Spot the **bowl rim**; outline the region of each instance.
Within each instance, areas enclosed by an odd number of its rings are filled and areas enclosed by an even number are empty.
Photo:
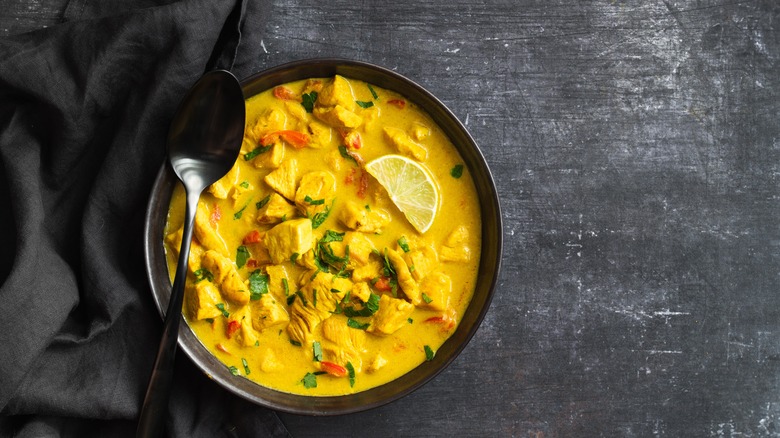
[[[479,196],[482,219],[482,248],[474,295],[457,328],[439,349],[433,360],[423,363],[395,380],[359,393],[336,396],[310,396],[286,393],[260,385],[248,379],[231,375],[227,367],[208,351],[186,322],[180,325],[177,345],[207,376],[232,393],[261,406],[283,412],[302,415],[327,416],[354,413],[372,409],[395,401],[422,387],[449,366],[472,339],[487,314],[498,283],[503,251],[503,222],[499,197],[492,174],[482,153],[473,137],[448,107],[427,90],[407,77],[381,66],[367,62],[338,58],[311,58],[286,63],[257,72],[240,81],[246,98],[277,85],[296,80],[291,78],[331,77],[336,74],[361,80],[383,88],[398,92],[428,113],[447,135],[462,157],[480,194],[490,196]],[[179,183],[166,160],[158,172],[147,205],[144,230],[144,254],[147,277],[158,312],[164,318],[170,294],[170,283],[163,242],[165,221],[174,186]],[[477,312],[472,311],[476,300],[479,307]]]

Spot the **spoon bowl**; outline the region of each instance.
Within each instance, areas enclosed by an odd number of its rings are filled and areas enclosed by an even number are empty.
[[[245,107],[243,91],[237,79],[228,71],[216,70],[204,74],[182,100],[171,124],[167,141],[169,162],[173,170],[183,184],[186,194],[186,210],[181,247],[169,303],[166,311],[162,337],[144,401],[137,431],[138,437],[162,436],[172,381],[174,360],[176,351],[193,225],[199,198],[204,189],[218,180],[230,170],[237,158],[242,144],[245,122]]]

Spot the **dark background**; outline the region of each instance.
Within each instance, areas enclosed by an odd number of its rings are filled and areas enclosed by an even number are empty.
[[[240,76],[300,58],[337,56],[371,62],[393,69],[424,86],[451,108],[475,137],[494,174],[503,207],[505,245],[502,273],[490,311],[470,344],[449,368],[417,392],[385,407],[358,414],[329,418],[278,415],[293,436],[513,436],[537,438],[559,436],[780,436],[780,231],[777,220],[780,203],[780,4],[776,1],[621,1],[502,0],[366,1],[278,0],[268,4],[262,20],[249,21],[243,38],[261,38],[263,51],[260,57],[238,57],[234,71]],[[0,1],[0,37],[59,24],[67,1]]]

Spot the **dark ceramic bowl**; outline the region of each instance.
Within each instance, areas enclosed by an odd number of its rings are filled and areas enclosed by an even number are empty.
[[[482,220],[482,252],[475,294],[454,334],[440,348],[432,361],[423,363],[402,377],[381,386],[356,394],[340,396],[318,397],[289,394],[264,387],[244,378],[237,378],[204,347],[187,324],[180,325],[179,346],[204,373],[230,391],[248,400],[272,409],[297,414],[320,415],[333,415],[357,412],[380,406],[409,394],[434,377],[456,358],[477,330],[489,307],[497,281],[502,254],[502,221],[498,196],[489,168],[477,145],[465,128],[442,102],[420,86],[399,74],[375,65],[355,61],[335,59],[312,59],[285,64],[254,75],[242,81],[244,96],[249,97],[280,84],[313,77],[329,77],[336,74],[364,81],[399,93],[426,110],[449,137],[463,158],[474,181],[480,197]],[[154,184],[147,210],[145,229],[145,259],[148,277],[157,308],[163,315],[169,301],[171,285],[163,246],[164,230],[169,204],[174,186],[179,183],[170,167],[166,165],[161,170]]]

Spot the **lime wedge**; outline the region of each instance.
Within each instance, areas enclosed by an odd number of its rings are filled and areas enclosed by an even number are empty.
[[[439,197],[437,187],[430,173],[423,165],[404,156],[398,155],[385,155],[366,164],[365,168],[385,189],[394,203],[416,230],[422,233],[426,232],[432,224],[436,215]]]

